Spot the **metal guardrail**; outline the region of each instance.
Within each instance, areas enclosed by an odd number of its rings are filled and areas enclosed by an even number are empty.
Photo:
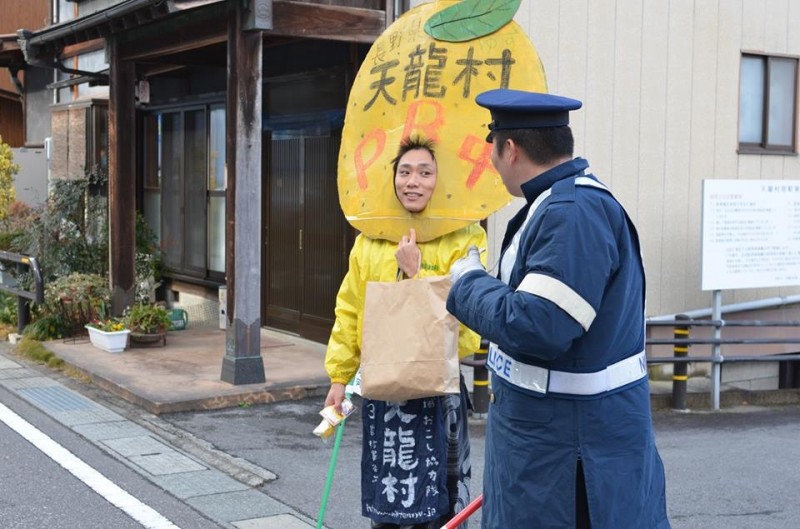
[[[6,292],[17,297],[18,332],[21,333],[30,320],[30,301],[43,304],[44,298],[44,288],[42,275],[37,260],[33,257],[0,250],[0,291]],[[23,273],[29,270],[33,279],[32,290],[25,290],[18,283],[13,275],[8,272],[6,263],[12,264],[18,273]]]
[[[720,345],[793,344],[800,344],[800,338],[690,338],[690,327],[714,327],[716,335],[724,328],[747,327],[759,328],[778,327],[800,327],[800,321],[722,320],[695,320],[679,315],[673,320],[647,321],[647,327],[671,327],[675,330],[673,339],[659,338],[646,338],[646,346],[673,345],[673,357],[647,357],[647,364],[673,363],[672,409],[685,411],[689,363],[708,363],[719,365],[726,363],[749,362],[789,362],[800,361],[800,353],[794,353],[775,355],[721,355]],[[489,392],[488,371],[486,367],[487,341],[481,340],[481,350],[474,355],[461,360],[461,364],[474,367],[473,412],[482,418],[488,412]],[[714,354],[707,356],[688,356],[690,345],[713,345]],[[715,410],[719,408],[719,399],[720,385],[719,380],[712,380],[712,406]]]
[[[688,362],[703,362],[712,364],[711,391],[712,410],[719,410],[721,384],[720,369],[724,363],[747,362],[792,362],[800,360],[800,354],[794,353],[775,355],[721,355],[721,345],[791,344],[800,344],[800,338],[722,338],[721,333],[724,328],[746,327],[753,328],[784,327],[800,327],[800,321],[790,321],[737,320],[733,321],[719,319],[705,320],[695,320],[683,315],[677,315],[674,320],[663,320],[647,322],[648,327],[671,326],[674,330],[674,339],[646,339],[647,346],[673,344],[673,357],[662,357],[648,358],[648,364],[663,363],[674,363],[673,378],[672,407],[676,410],[686,410],[687,374]],[[714,338],[690,338],[689,334],[691,327],[714,327]],[[712,356],[688,356],[688,348],[692,345],[712,345]]]

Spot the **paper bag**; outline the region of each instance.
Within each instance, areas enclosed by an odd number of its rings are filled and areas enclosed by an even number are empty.
[[[392,282],[367,282],[362,330],[361,361],[362,397],[395,402],[425,397],[460,393],[458,346],[459,323],[446,309],[446,300],[450,287],[449,276],[436,276]]]

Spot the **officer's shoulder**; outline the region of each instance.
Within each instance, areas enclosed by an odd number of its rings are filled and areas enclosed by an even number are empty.
[[[598,186],[592,185],[579,184],[575,178],[566,178],[555,183],[551,189],[551,203],[573,203],[579,200],[601,201],[600,202],[608,201],[615,202],[612,194],[598,182]]]

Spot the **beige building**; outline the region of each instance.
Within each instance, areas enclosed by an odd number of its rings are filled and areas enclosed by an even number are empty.
[[[647,308],[649,317],[710,308],[713,293],[701,291],[701,226],[702,180],[707,179],[763,179],[800,180],[800,160],[797,155],[797,75],[800,52],[800,2],[751,0],[737,2],[637,0],[524,0],[514,20],[527,31],[544,65],[550,92],[583,100],[584,108],[573,114],[571,123],[576,139],[575,154],[589,159],[592,172],[612,189],[639,228],[648,278]],[[800,294],[800,288],[755,288],[722,292],[723,304],[729,305]],[[506,222],[521,204],[516,201],[488,221],[496,261]],[[752,119],[751,108],[760,111],[764,104],[771,105],[769,126]],[[769,103],[756,96],[763,81],[771,88]]]

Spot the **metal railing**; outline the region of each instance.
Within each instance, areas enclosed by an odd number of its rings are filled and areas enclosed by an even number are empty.
[[[646,346],[673,345],[673,356],[647,357],[647,365],[673,363],[672,408],[676,410],[687,410],[686,401],[689,363],[710,363],[714,366],[720,366],[725,363],[758,362],[791,362],[800,361],[800,353],[753,355],[721,355],[721,345],[743,345],[800,344],[800,338],[721,338],[721,329],[746,327],[757,328],[784,327],[800,327],[800,321],[719,320],[696,320],[678,314],[674,320],[647,321],[648,328],[657,327],[674,327],[673,338],[646,338]],[[474,368],[473,404],[474,415],[483,418],[488,411],[489,397],[488,371],[486,367],[486,359],[488,344],[487,340],[481,340],[481,349],[472,356],[462,359],[461,363]],[[715,369],[711,379],[711,400],[714,411],[719,409],[721,383],[719,375],[719,369]],[[715,336],[711,338],[690,338],[691,327],[713,327]],[[689,356],[689,348],[693,345],[712,345],[712,354],[708,356]]]
[[[0,251],[0,291],[8,293],[17,297],[18,332],[21,334],[24,328],[30,322],[30,300],[41,304],[44,300],[44,289],[42,276],[38,263],[34,257],[4,251]],[[16,278],[8,269],[7,264],[11,264],[15,269],[18,275],[30,271],[32,278],[31,290],[26,290],[17,282]]]
[[[753,355],[722,355],[721,345],[775,345],[800,344],[800,338],[721,338],[722,330],[726,328],[741,328],[800,327],[800,322],[796,321],[728,320],[720,319],[696,320],[678,314],[674,320],[647,321],[648,327],[659,327],[670,326],[674,328],[674,339],[649,338],[645,341],[648,346],[673,345],[673,357],[648,357],[648,364],[673,363],[672,407],[676,410],[685,410],[688,377],[687,368],[689,362],[712,363],[711,386],[711,406],[713,410],[718,410],[720,406],[721,376],[721,366],[725,363],[748,362],[792,362],[800,360],[800,353]],[[691,327],[714,327],[714,338],[690,338]],[[690,356],[687,351],[691,345],[712,345],[712,352],[711,356]]]

